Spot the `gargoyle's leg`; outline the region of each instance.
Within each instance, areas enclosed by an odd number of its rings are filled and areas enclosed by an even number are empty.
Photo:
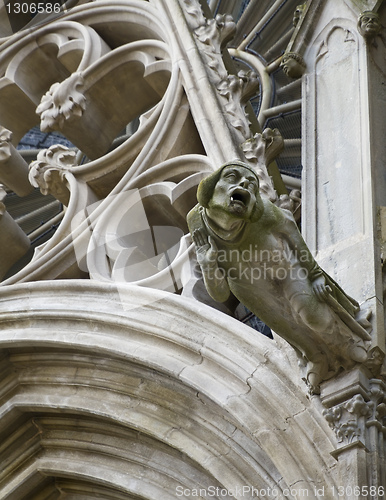
[[[328,305],[318,300],[310,287],[309,291],[304,289],[299,291],[296,291],[289,296],[289,300],[293,309],[300,317],[304,324],[312,330],[319,333],[325,332],[332,327],[334,320],[333,313]]]

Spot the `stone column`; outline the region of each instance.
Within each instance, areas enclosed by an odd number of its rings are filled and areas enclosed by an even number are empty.
[[[0,280],[4,277],[9,269],[22,257],[26,254],[30,246],[30,241],[28,237],[11,216],[7,213],[6,208],[3,202],[6,192],[0,187],[0,239],[1,243],[0,252]]]
[[[329,424],[336,434],[337,442],[336,449],[330,453],[338,460],[340,482],[334,496],[351,500],[384,499],[385,485],[384,450],[385,446],[384,436],[386,428],[385,423],[386,408],[385,401],[385,383],[378,379],[368,379],[366,370],[359,368],[322,384],[321,397],[322,403],[326,408],[323,413]]]
[[[373,345],[385,350],[384,326],[381,242],[379,236],[380,226],[379,217],[380,207],[386,206],[386,177],[383,163],[386,153],[384,106],[386,98],[384,88],[386,47],[383,37],[377,36],[369,42],[358,32],[357,23],[361,10],[369,9],[369,2],[337,2],[330,0],[326,4],[313,29],[313,37],[304,54],[307,70],[303,84],[303,131],[302,135],[304,176],[303,181],[303,219],[302,228],[307,243],[321,266],[350,294],[362,305],[362,309],[372,311]]]
[[[16,149],[11,142],[12,136],[12,132],[0,125],[0,182],[4,183],[9,188],[13,190],[18,196],[25,196],[32,192],[33,188],[28,179],[28,165]]]
[[[386,47],[383,27],[376,35],[365,37],[358,24],[363,11],[378,11],[381,23],[386,27],[386,8],[374,0],[337,2],[326,0],[323,8],[313,23],[304,56],[306,72],[303,77],[303,127],[302,134],[304,175],[302,196],[303,204],[302,230],[307,243],[321,266],[351,295],[360,303],[362,311],[371,311],[373,352],[382,360],[385,349],[382,266],[383,262],[383,244],[386,239],[385,221],[386,189],[386,177],[384,163],[386,156],[385,125],[384,115],[385,105]],[[384,443],[384,386],[378,373],[361,367],[322,384],[321,400],[326,409],[324,414],[337,437],[336,449],[330,451],[338,462],[343,497],[336,492],[333,498],[358,499],[381,498],[385,484]]]

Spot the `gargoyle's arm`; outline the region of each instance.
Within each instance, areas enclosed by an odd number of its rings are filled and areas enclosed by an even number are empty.
[[[217,260],[218,250],[215,241],[211,237],[206,235],[202,230],[196,229],[192,235],[196,248],[197,259],[202,271],[205,285],[210,296],[215,300],[219,302],[224,302],[230,297],[230,290],[223,270],[219,268]]]
[[[293,218],[282,211],[281,210],[279,215],[278,211],[276,220],[279,221],[279,231],[284,235],[288,242],[297,259],[305,270],[309,279],[312,284],[313,291],[320,300],[325,301],[328,299],[329,293],[329,289],[326,285],[324,273],[313,257],[300,232]],[[274,207],[275,211],[279,209]]]
[[[287,241],[294,255],[310,275],[311,281],[322,274],[321,268],[320,268],[312,255],[299,230],[294,219],[292,218],[291,214],[271,204],[274,214],[275,212],[276,229]]]

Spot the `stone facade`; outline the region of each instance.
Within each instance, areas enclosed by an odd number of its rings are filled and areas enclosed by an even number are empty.
[[[15,6],[0,8],[10,22],[0,20],[0,182],[4,185],[0,207],[1,262],[0,313],[0,498],[9,500],[70,499],[268,498],[273,499],[383,499],[385,479],[384,291],[383,266],[384,259],[386,190],[384,170],[385,35],[386,9],[380,0],[309,0],[300,8],[295,1],[274,1],[270,6],[251,0],[239,20],[229,2],[201,4],[196,0],[101,0],[66,2],[54,12],[18,17]],[[233,296],[221,305],[208,296],[199,271],[185,217],[196,203],[196,190],[201,180],[225,162],[240,160],[256,173],[262,197],[282,209],[290,210],[302,227],[305,240],[317,261],[361,306],[360,322],[370,335],[367,358],[324,375],[318,391],[310,391],[304,379],[305,358],[274,332],[271,340],[238,320],[240,306]],[[37,232],[58,226],[51,238],[36,247],[36,229],[28,237],[6,210],[11,191],[26,200],[38,190],[62,209]],[[28,131],[38,125],[43,133],[57,132],[66,139],[39,152],[32,162],[17,146]],[[293,158],[300,147],[300,136],[286,136],[288,125],[302,107],[302,203],[297,179],[280,167],[280,158]],[[275,126],[283,119],[283,133]]]

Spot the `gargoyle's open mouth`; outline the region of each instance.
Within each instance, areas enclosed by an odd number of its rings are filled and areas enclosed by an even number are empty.
[[[232,204],[238,204],[246,207],[249,202],[250,198],[250,194],[247,190],[236,188],[232,193],[230,197],[230,200]]]

